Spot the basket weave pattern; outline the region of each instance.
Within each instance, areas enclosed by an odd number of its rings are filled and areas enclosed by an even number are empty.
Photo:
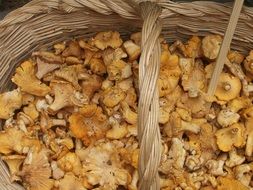
[[[142,55],[140,59],[140,66],[139,83],[140,93],[138,113],[139,118],[138,123],[138,136],[140,144],[140,158],[139,163],[140,185],[140,189],[159,189],[159,181],[157,170],[160,159],[160,135],[158,122],[159,98],[156,86],[156,82],[159,71],[160,48],[158,38],[161,32],[168,41],[179,39],[184,39],[195,34],[201,36],[210,33],[223,35],[227,26],[232,8],[231,4],[220,4],[212,2],[175,3],[168,1],[163,1],[156,3],[141,3],[137,0],[34,0],[25,6],[10,13],[0,24],[0,91],[3,92],[13,87],[11,83],[10,77],[20,62],[29,56],[33,51],[44,47],[48,47],[57,42],[77,37],[90,37],[99,31],[112,30],[118,30],[124,38],[134,31],[138,31],[142,30]],[[231,48],[246,53],[253,48],[253,9],[245,7],[242,11]],[[8,171],[2,161],[0,161],[0,189],[5,190],[24,189],[19,185],[10,183]]]

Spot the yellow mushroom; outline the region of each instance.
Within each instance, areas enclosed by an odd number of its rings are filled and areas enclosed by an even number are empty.
[[[0,119],[7,119],[11,117],[14,113],[15,110],[19,109],[22,105],[22,95],[19,89],[18,89],[11,91],[0,94]]]
[[[249,54],[244,61],[244,67],[246,71],[252,75],[253,73],[253,49]]]
[[[239,96],[242,86],[239,78],[233,76],[227,73],[221,73],[215,94],[215,95],[219,100],[228,101],[233,99]]]
[[[120,36],[119,32],[115,31],[110,31],[106,32],[100,32],[92,39],[91,43],[95,45],[98,48],[102,50],[104,50],[108,47],[111,47],[115,49],[121,46],[123,42]]]
[[[204,56],[209,59],[212,60],[216,59],[220,50],[220,48],[222,41],[223,40],[221,36],[217,35],[208,35],[204,37],[202,41],[202,47]]]
[[[241,123],[236,123],[228,127],[220,129],[215,133],[215,135],[217,139],[217,144],[219,149],[225,152],[227,152],[231,151],[233,147],[241,147],[245,145],[246,141],[245,129],[243,124]]]
[[[1,158],[7,163],[11,176],[11,180],[14,181],[19,180],[17,176],[15,175],[20,171],[20,167],[26,157],[22,155],[11,155],[7,156],[2,156]]]
[[[16,73],[15,74],[12,78],[12,80],[16,85],[20,87],[22,91],[38,96],[44,96],[50,92],[50,88],[45,84],[40,81],[35,75],[35,69],[34,64],[30,61],[26,61],[22,63],[21,66],[16,69]]]

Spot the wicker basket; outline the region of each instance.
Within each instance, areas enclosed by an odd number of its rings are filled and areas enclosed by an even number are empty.
[[[141,190],[153,189],[159,190],[159,181],[157,170],[160,159],[160,135],[158,121],[158,95],[156,87],[156,82],[159,70],[160,48],[158,37],[161,32],[168,41],[179,39],[183,40],[191,35],[196,34],[202,36],[208,33],[213,33],[223,35],[227,26],[232,8],[232,4],[221,4],[212,2],[174,3],[166,0],[157,3],[145,2],[140,3],[136,0],[34,0],[25,6],[14,11],[7,15],[0,23],[0,77],[0,88],[1,92],[5,91],[12,88],[10,77],[13,73],[15,68],[23,60],[29,56],[34,50],[49,46],[54,43],[75,37],[89,37],[93,35],[98,31],[115,30],[120,31],[123,38],[132,32],[142,30],[142,55],[140,59],[140,78],[139,76],[140,87],[138,134],[141,152],[140,153],[139,168],[140,180],[139,185]],[[240,17],[237,29],[233,39],[232,48],[241,52],[246,53],[253,48],[253,8],[244,7]],[[19,184],[11,184],[6,166],[0,161],[0,190],[23,189]]]

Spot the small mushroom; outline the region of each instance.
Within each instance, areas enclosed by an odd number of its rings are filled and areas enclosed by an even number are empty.
[[[65,176],[63,175],[65,174],[63,170],[62,170],[57,166],[57,162],[56,161],[52,161],[51,164],[52,171],[52,175],[53,179],[59,180],[60,179]]]
[[[137,113],[131,110],[131,109],[127,103],[123,101],[121,103],[121,110],[123,117],[124,118],[127,123],[128,121],[128,123],[133,125],[137,123]]]
[[[112,63],[107,66],[108,79],[114,81],[122,80],[128,78],[132,75],[131,65],[122,60],[113,60]]]
[[[117,87],[111,87],[113,88],[106,89],[103,93],[101,99],[103,104],[108,107],[111,108],[112,108],[119,104],[126,96],[125,92],[119,88]]]
[[[106,67],[102,59],[100,58],[92,58],[89,63],[90,70],[95,74],[102,76],[106,73]]]
[[[34,104],[33,103],[29,103],[31,104],[27,104],[29,105],[23,108],[24,113],[28,116],[34,121],[39,117],[39,113],[36,108]]]
[[[141,49],[139,45],[135,44],[132,40],[127,40],[129,41],[125,41],[123,44],[123,48],[124,47],[129,57],[129,61],[132,61],[137,60],[141,53]]]
[[[204,56],[209,59],[212,60],[216,59],[218,56],[222,42],[223,40],[221,36],[217,35],[208,35],[204,37],[202,41],[202,47]]]
[[[38,150],[41,148],[41,144],[39,140],[29,137],[22,131],[15,128],[7,128],[9,129],[5,129],[5,131],[1,131],[0,136],[0,153],[7,155],[13,152],[18,152],[16,153],[22,154],[25,148],[33,148],[37,150]]]
[[[235,63],[239,65],[243,62],[245,58],[243,54],[239,53],[238,51],[234,51],[230,50],[227,56],[229,60],[231,63]]]
[[[67,43],[67,46],[62,53],[63,57],[66,57],[73,56],[77,58],[81,58],[82,51],[80,45],[79,47],[79,43],[76,41],[70,41],[68,45]]]
[[[244,61],[244,67],[247,72],[251,74],[253,74],[253,49],[252,52],[251,50],[249,54]]]
[[[253,117],[246,119],[245,124],[247,136],[247,138],[245,152],[246,156],[252,156],[253,152]]]
[[[53,46],[55,51],[55,55],[59,55],[60,54],[64,51],[66,47],[66,43],[65,42],[61,42],[61,43],[54,44],[54,46]]]
[[[241,84],[240,80],[238,78],[231,75],[227,73],[221,73],[215,94],[215,95],[219,100],[228,101],[233,99],[239,96],[240,95],[241,87],[242,87]]]
[[[219,177],[218,179],[218,183],[217,190],[223,190],[227,189],[232,190],[249,190],[249,188],[245,186],[239,181],[232,178],[224,177]]]
[[[221,129],[218,130],[215,134],[215,135],[217,139],[217,144],[219,149],[225,152],[227,152],[231,151],[233,147],[241,147],[245,145],[245,140],[246,142],[245,135],[245,129],[243,124],[241,123],[236,123],[228,127]]]
[[[22,95],[19,89],[15,89],[15,90],[7,92],[0,94],[0,119],[7,119],[14,115],[14,111],[18,109],[22,106]]]
[[[80,86],[78,82],[79,73],[84,73],[85,71],[85,70],[82,65],[74,65],[70,66],[67,66],[60,69],[54,72],[55,76],[59,78],[63,79],[69,82],[78,90],[80,90],[81,87]]]
[[[197,36],[193,36],[187,41],[188,42],[184,45],[182,42],[178,41],[178,50],[179,48],[180,52],[182,52],[185,57],[193,58],[197,58],[201,57],[203,53],[201,47],[201,39]]]
[[[55,53],[44,51],[39,51],[37,52],[33,52],[32,56],[37,58],[37,57],[46,62],[46,63],[59,64],[63,64],[64,62],[64,58],[63,60],[62,56],[58,55],[53,54]]]
[[[23,182],[25,186],[26,187],[32,190],[50,190],[53,188],[54,184],[54,180],[50,179],[51,175],[51,170],[47,155],[46,155],[45,151],[40,151],[42,152],[32,152],[31,155],[32,153],[31,161],[29,161],[29,164],[24,163],[22,170],[17,174],[22,178]]]
[[[67,172],[71,172],[75,174],[75,175],[79,175],[81,171],[81,166],[82,168],[81,162],[79,158],[75,153],[70,152],[68,153],[62,157],[57,161],[57,165],[62,171]]]
[[[99,32],[91,41],[91,43],[95,45],[98,48],[102,50],[104,50],[109,47],[111,47],[115,49],[121,46],[123,42],[121,38],[120,39],[120,34],[116,31],[109,31],[107,32]]]
[[[237,152],[235,148],[230,151],[229,152],[229,157],[228,161],[227,159],[225,163],[226,165],[227,166],[231,168],[235,166],[241,165],[245,160],[245,156],[237,154]]]
[[[12,182],[13,181],[17,181],[21,180],[15,175],[20,171],[20,167],[24,160],[25,160],[25,156],[21,155],[12,155],[8,156],[4,156],[0,157],[7,163],[10,173]]]
[[[88,101],[85,97],[83,97],[80,93],[76,92],[75,88],[69,83],[64,81],[52,81],[50,84],[51,87],[53,91],[54,97],[54,102],[47,108],[51,110],[49,111],[55,112],[65,107],[72,106],[78,106],[80,107],[85,104],[84,103]]]
[[[81,180],[74,175],[74,174],[70,172],[65,174],[63,179],[60,180],[58,186],[59,190],[86,190],[86,189],[83,185]]]
[[[252,163],[248,163],[250,164],[243,164],[236,166],[234,170],[235,176],[235,178],[239,181],[244,185],[248,187],[249,187],[250,182],[252,177]]]
[[[130,39],[134,41],[134,43],[140,46],[141,46],[141,36],[142,36],[141,32],[138,32],[131,34]]]
[[[224,109],[219,112],[217,117],[217,121],[222,127],[226,127],[238,122],[240,118],[240,115],[239,114],[232,111],[228,109]]]
[[[236,113],[239,111],[248,107],[251,105],[251,100],[249,98],[245,97],[239,97],[237,98],[236,98],[228,102],[228,106],[227,108],[233,112]]]
[[[224,172],[224,167],[223,169],[225,162],[224,160],[208,160],[205,165],[208,169],[208,172],[213,175],[218,176],[224,176],[228,173]]]
[[[36,76],[38,79],[42,79],[45,75],[59,68],[60,68],[61,65],[60,64],[48,63],[44,61],[39,58],[37,58],[36,61],[37,65],[37,69]]]
[[[109,139],[121,139],[123,138],[128,134],[127,125],[126,123],[122,124],[120,124],[117,120],[112,117],[109,118],[109,124],[113,127],[106,132],[106,137]]]

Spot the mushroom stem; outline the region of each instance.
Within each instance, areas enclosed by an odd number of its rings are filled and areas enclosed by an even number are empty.
[[[248,85],[248,92],[253,92],[253,84],[249,84],[251,85]]]
[[[226,91],[229,91],[231,89],[231,85],[229,83],[225,83],[224,82],[223,87]]]
[[[249,68],[253,70],[253,62],[251,63],[250,63],[249,67],[251,67]]]
[[[52,119],[52,126],[66,126],[66,121],[63,119]]]
[[[252,156],[253,150],[253,131],[249,133],[246,144],[245,152],[246,156]]]

